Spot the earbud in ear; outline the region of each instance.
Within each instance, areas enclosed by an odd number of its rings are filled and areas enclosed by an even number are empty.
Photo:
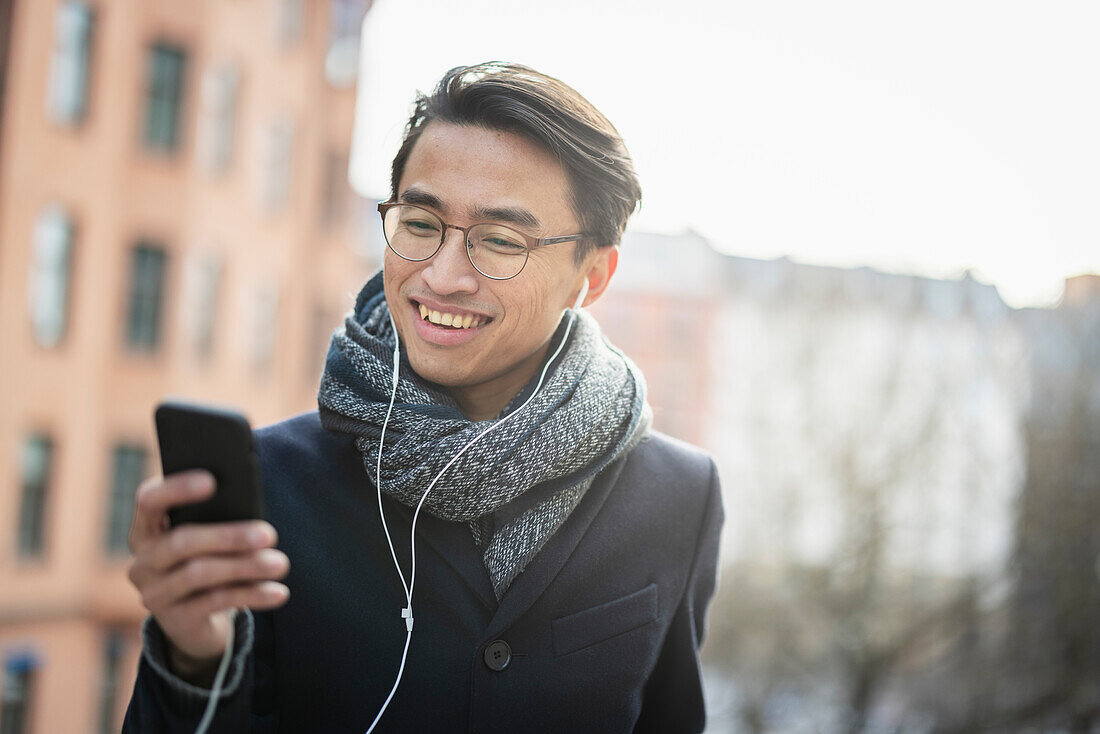
[[[584,278],[580,291],[572,307],[575,311],[580,309],[589,290],[588,278]]]

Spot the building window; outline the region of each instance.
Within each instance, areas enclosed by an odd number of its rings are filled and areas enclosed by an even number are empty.
[[[37,435],[28,439],[24,446],[22,481],[22,492],[18,541],[18,552],[21,557],[36,557],[41,555],[44,543],[45,517],[47,497],[50,483],[53,455],[53,443],[48,437]]]
[[[131,348],[143,350],[154,350],[159,342],[166,255],[162,248],[146,243],[141,243],[132,250],[131,278],[127,341]]]
[[[201,359],[207,359],[212,352],[216,322],[216,312],[222,276],[222,260],[217,254],[193,256],[189,261],[186,277],[186,306],[184,310],[184,330],[195,354]]]
[[[186,54],[181,48],[166,44],[156,44],[150,50],[147,74],[146,105],[144,140],[148,148],[171,152],[177,146],[179,124],[182,101]]]
[[[288,198],[291,172],[294,125],[293,121],[285,116],[269,123],[263,133],[261,141],[261,187],[260,191],[261,205],[266,211],[273,212],[283,208]]]
[[[34,675],[38,661],[30,654],[18,654],[7,658],[5,662],[4,676],[0,693],[0,734],[28,734],[30,730],[30,709]]]
[[[76,125],[82,121],[86,112],[93,24],[93,13],[86,3],[73,0],[67,0],[58,5],[54,18],[54,33],[47,102],[48,115],[54,122],[65,125]]]
[[[198,156],[201,164],[207,174],[216,175],[229,167],[233,155],[240,70],[235,64],[228,63],[204,71],[201,87],[201,110],[197,140]]]
[[[29,308],[34,336],[38,343],[46,348],[56,346],[64,336],[67,318],[73,237],[74,229],[70,219],[59,206],[50,205],[40,214],[36,221],[33,234],[33,252],[28,283]]]
[[[283,49],[287,48],[300,40],[302,34],[303,16],[303,0],[271,0],[271,33],[274,44],[278,47]]]
[[[124,637],[118,629],[108,629],[104,639],[104,653],[99,705],[99,722],[98,731],[102,734],[114,734],[120,730],[120,723],[116,721],[116,703],[118,696],[118,689],[120,661],[124,645]]]
[[[325,77],[330,85],[339,89],[351,88],[355,84],[358,69],[360,37],[363,20],[370,6],[370,0],[333,0],[330,9],[329,45],[325,60]]]
[[[146,459],[146,452],[141,446],[132,444],[121,444],[116,446],[113,452],[106,545],[108,551],[112,553],[128,553],[128,535],[132,520],[136,489],[144,478]]]
[[[274,356],[277,330],[278,290],[276,286],[268,284],[258,287],[254,293],[251,305],[251,314],[248,320],[250,343],[250,359],[253,369],[260,371],[266,371],[272,363]]]
[[[351,191],[348,179],[348,155],[342,151],[330,150],[326,152],[324,164],[323,199],[321,203],[321,221],[324,226],[330,227],[344,221],[346,218]]]
[[[330,7],[330,30],[329,37],[331,42],[341,38],[353,37],[358,40],[361,34],[361,29],[364,18],[371,4],[371,0],[333,0]]]

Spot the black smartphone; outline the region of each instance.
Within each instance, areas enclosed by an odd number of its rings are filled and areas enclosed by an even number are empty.
[[[229,409],[179,402],[163,402],[155,409],[155,421],[164,476],[187,470],[200,468],[210,471],[216,479],[216,492],[210,499],[197,503],[174,507],[168,513],[173,525],[191,522],[224,522],[263,518],[263,512],[259,465],[253,449],[251,427],[245,417]]]

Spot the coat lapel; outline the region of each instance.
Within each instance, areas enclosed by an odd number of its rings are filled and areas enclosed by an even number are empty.
[[[581,501],[564,523],[523,571],[518,575],[504,595],[490,624],[485,639],[491,639],[497,636],[530,608],[535,603],[561,570],[599,512],[623,468],[626,456],[617,459],[597,476]]]
[[[424,543],[431,547],[438,558],[451,567],[489,610],[495,611],[485,637],[489,639],[497,635],[525,613],[539,598],[561,570],[601,509],[625,464],[625,456],[617,459],[596,478],[577,507],[526,568],[513,582],[498,605],[482,558],[467,527],[463,523],[444,521],[422,511],[417,522],[417,544]],[[414,510],[386,497],[387,515],[399,516],[404,540],[397,548],[408,548],[407,540]],[[406,569],[407,557],[398,552]]]
[[[417,535],[416,540],[419,559],[418,564],[425,562],[423,555],[423,544],[430,546],[439,559],[450,566],[474,593],[489,611],[496,610],[497,602],[483,560],[474,543],[471,531],[462,523],[441,520],[422,510],[417,520]],[[387,515],[399,517],[405,540],[402,544],[404,551],[395,543],[403,568],[408,568],[408,534],[413,517],[413,509],[387,497]],[[414,589],[414,608],[416,602]]]

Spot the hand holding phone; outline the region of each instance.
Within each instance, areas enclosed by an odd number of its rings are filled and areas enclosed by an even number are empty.
[[[246,420],[220,410],[174,403],[157,408],[157,423],[164,476],[147,478],[138,489],[130,543],[134,556],[128,576],[169,640],[172,668],[183,678],[201,684],[210,679],[225,646],[229,608],[271,609],[284,604],[290,592],[279,580],[290,570],[287,556],[274,548],[278,539],[274,528],[261,519],[259,476],[251,448],[251,433]]]

